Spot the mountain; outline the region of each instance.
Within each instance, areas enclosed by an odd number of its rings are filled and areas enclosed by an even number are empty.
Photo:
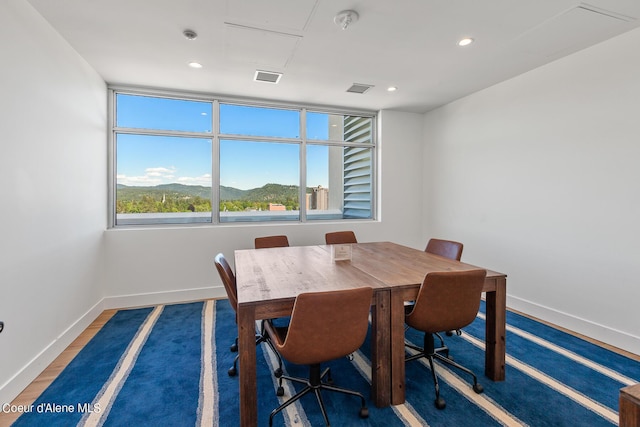
[[[246,190],[240,199],[258,201],[272,201],[286,199],[298,199],[299,187],[292,185],[271,184],[267,184],[262,187],[249,190]],[[221,196],[222,201],[224,200]]]
[[[128,186],[120,184],[117,185],[117,196],[118,200],[139,200],[145,196],[149,196],[153,198],[161,199],[163,195],[179,197],[200,197],[204,199],[211,199],[211,187],[200,186],[196,185],[186,185],[173,183],[154,186]],[[289,199],[296,199],[298,196],[298,186],[292,185],[284,185],[271,183],[259,188],[247,190],[242,190],[232,187],[220,186],[220,200],[242,200],[265,201]]]
[[[163,196],[188,197],[200,197],[204,199],[211,199],[211,187],[207,187],[194,185],[186,185],[173,183],[154,186],[128,186],[120,184],[117,185],[117,196],[118,200],[140,200],[145,196],[149,196],[155,199],[162,199]]]
[[[232,187],[220,186],[220,200],[239,200],[243,199],[243,196],[246,192],[246,190],[242,190],[238,189]]]

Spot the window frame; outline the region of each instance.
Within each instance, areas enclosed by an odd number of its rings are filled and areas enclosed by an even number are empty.
[[[379,148],[377,126],[378,113],[373,111],[297,104],[274,101],[243,99],[198,93],[109,85],[108,89],[108,228],[115,228],[217,226],[283,224],[352,222],[377,221],[378,215],[378,162]],[[116,202],[117,176],[117,134],[128,134],[211,139],[211,210],[210,220],[203,222],[167,222],[163,220],[126,224],[117,224]],[[299,198],[300,208],[297,220],[279,220],[270,219],[251,221],[220,221],[220,140],[257,141],[255,142],[299,144]],[[314,145],[332,147],[368,147],[371,151],[370,218],[308,219],[305,200],[307,187],[307,165],[306,160],[307,146]],[[210,102],[212,107],[211,122],[211,132],[198,132],[122,127],[117,126],[116,98],[117,94],[166,98],[187,101]],[[296,138],[261,136],[234,134],[221,134],[220,129],[220,104],[228,104],[259,108],[293,110],[299,112],[300,136]],[[308,112],[331,115],[353,116],[371,119],[371,142],[367,144],[329,139],[324,140],[307,138],[307,127],[306,118]]]

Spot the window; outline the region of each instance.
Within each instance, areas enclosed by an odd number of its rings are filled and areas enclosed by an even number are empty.
[[[112,170],[112,225],[117,226],[154,224],[225,223],[267,221],[297,221],[374,219],[375,133],[375,115],[367,113],[340,112],[287,106],[270,106],[221,100],[204,96],[199,98],[111,89],[113,107],[111,148]]]
[[[309,136],[307,148],[308,158],[307,171],[313,171],[321,165],[325,165],[326,189],[319,185],[310,196],[327,202],[310,203],[308,219],[363,218],[372,218],[373,174],[373,119],[368,117],[308,112],[307,132]],[[319,141],[335,141],[330,145],[322,145]],[[314,178],[308,174],[308,182],[314,186]]]
[[[300,216],[299,168],[300,144],[294,144],[222,139],[220,143],[220,222],[279,220],[299,220]]]

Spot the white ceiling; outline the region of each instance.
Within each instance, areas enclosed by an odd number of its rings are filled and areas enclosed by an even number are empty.
[[[579,50],[640,26],[640,0],[590,0],[586,3],[573,0],[191,0],[27,0],[108,83],[193,91],[214,94],[373,110],[384,109],[424,112]],[[357,11],[360,19],[345,30],[334,24],[334,16],[345,8]],[[284,73],[278,84],[252,81],[257,69]],[[345,92],[354,83],[374,85],[365,95]],[[457,40],[466,36],[476,39],[472,45],[462,48],[457,46]],[[187,40],[182,34],[188,28],[199,34],[195,40]],[[189,61],[202,62],[202,70],[186,66]],[[396,92],[386,92],[390,85],[399,87]]]

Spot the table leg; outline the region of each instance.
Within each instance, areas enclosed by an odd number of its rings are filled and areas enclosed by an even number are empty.
[[[240,423],[242,427],[250,427],[257,426],[257,384],[255,329],[255,308],[251,306],[238,305],[238,350],[240,355],[239,362]]]
[[[505,377],[505,357],[506,348],[505,344],[506,330],[506,278],[502,277],[496,279],[496,290],[491,292],[486,292],[486,322],[485,340],[486,344],[485,355],[485,375],[493,381],[504,381]]]
[[[405,339],[404,330],[405,324],[404,299],[400,292],[391,292],[391,310],[390,315],[391,347],[391,404],[396,405],[401,404],[405,402]]]
[[[640,383],[634,385],[623,387],[625,388],[620,389],[619,398],[619,427],[636,427],[640,425]]]
[[[390,292],[387,290],[376,290],[374,297],[374,303],[372,307],[372,358],[371,362],[372,376],[372,399],[375,403],[377,407],[385,407],[390,405],[391,399],[391,361],[389,324],[390,316]]]

